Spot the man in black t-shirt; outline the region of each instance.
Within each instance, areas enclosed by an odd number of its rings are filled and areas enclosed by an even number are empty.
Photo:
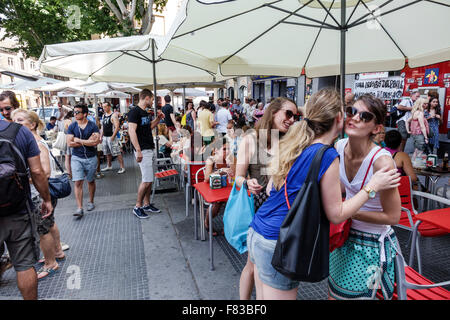
[[[176,121],[173,108],[170,104],[171,100],[171,98],[169,95],[165,95],[164,99],[166,103],[162,108],[162,112],[163,112],[165,117],[164,121],[166,125],[171,132],[176,130],[175,127],[175,123]]]
[[[164,119],[164,114],[159,110],[155,119],[145,110],[152,107],[154,97],[152,91],[145,89],[140,92],[138,106],[130,110],[128,114],[129,130],[130,139],[135,151],[135,156],[141,170],[142,180],[138,190],[137,201],[133,213],[139,218],[148,218],[147,212],[159,212],[161,211],[150,203],[151,188],[153,180],[153,151],[155,147],[152,135],[152,129],[156,127],[161,119]]]

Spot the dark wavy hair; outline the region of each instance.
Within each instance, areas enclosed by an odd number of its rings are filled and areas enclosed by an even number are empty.
[[[85,104],[81,103],[76,105],[75,104],[74,109],[77,108],[78,108],[82,109],[82,113],[84,114],[88,114],[89,112],[88,106]]]
[[[375,115],[375,119],[377,124],[384,124],[386,116],[387,110],[387,108],[385,104],[379,99],[369,94],[364,94],[357,98],[355,102],[360,101],[369,109],[369,111]]]
[[[430,96],[429,103],[428,101],[427,111],[430,112],[431,108],[431,102],[435,99],[437,99],[438,103],[436,107],[436,114],[440,114],[441,112],[441,108],[439,100],[440,99],[436,96]]]
[[[9,98],[11,105],[14,109],[16,109],[20,108],[20,104],[14,92],[7,90],[5,91],[3,91],[0,95],[0,101],[2,101],[8,98]]]

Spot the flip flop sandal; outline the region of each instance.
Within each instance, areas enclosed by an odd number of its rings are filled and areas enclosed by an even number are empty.
[[[65,255],[61,257],[55,257],[56,261],[61,261],[65,260],[66,256]],[[43,258],[39,260],[38,259],[38,263],[41,264],[45,263],[45,258]]]
[[[55,274],[59,267],[58,264],[56,267],[52,268],[45,268],[44,266],[39,269],[37,273],[37,276],[38,280],[42,279],[48,276]]]

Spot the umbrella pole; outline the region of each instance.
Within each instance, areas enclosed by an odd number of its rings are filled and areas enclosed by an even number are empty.
[[[182,101],[183,105],[183,109],[185,113],[186,111],[186,100],[185,96],[186,94],[185,92],[186,86],[183,86],[183,99]]]
[[[153,78],[154,98],[154,109],[155,117],[157,117],[157,87],[156,77],[155,48],[155,41],[156,40],[152,39],[152,58]],[[158,128],[156,128],[156,138],[155,136],[156,144],[156,159],[158,158],[159,150],[159,145]]]
[[[45,123],[45,111],[44,107],[45,103],[44,98],[44,92],[40,91],[41,103],[42,111],[43,119],[44,125]]]
[[[341,98],[343,105],[345,102],[345,76],[346,46],[346,28],[345,24],[346,16],[346,0],[341,0],[341,19],[340,50],[341,50],[340,55],[340,90]],[[344,138],[345,128],[343,127],[341,135],[341,138]]]

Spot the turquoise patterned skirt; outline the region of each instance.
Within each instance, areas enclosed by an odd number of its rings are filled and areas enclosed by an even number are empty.
[[[330,255],[330,271],[328,281],[329,291],[329,295],[334,298],[339,300],[356,299],[375,299],[376,292],[379,288],[383,294],[385,300],[391,300],[394,292],[395,274],[394,264],[396,252],[396,248],[392,245],[398,243],[394,231],[391,229],[387,234],[384,241],[385,260],[380,253],[381,245],[379,241],[380,234],[369,233],[351,229],[349,237],[343,246],[333,251]]]

